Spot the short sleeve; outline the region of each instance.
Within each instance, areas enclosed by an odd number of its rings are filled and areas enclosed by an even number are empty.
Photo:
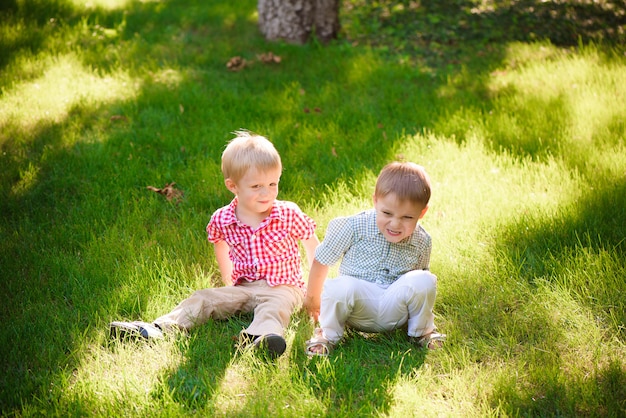
[[[289,216],[291,225],[290,232],[293,237],[300,240],[305,240],[312,237],[316,228],[316,224],[314,220],[308,216],[293,202],[289,202],[287,207],[290,212]]]
[[[418,269],[426,270],[430,270],[430,261],[432,246],[432,240],[430,235],[420,227],[420,233],[421,237],[420,244],[418,247],[419,252],[418,265]]]
[[[224,235],[221,228],[219,226],[219,212],[215,212],[211,218],[206,228],[207,237],[208,241],[212,243],[216,243],[224,240]]]
[[[319,263],[330,266],[338,262],[346,252],[352,245],[354,240],[354,229],[349,217],[335,218],[329,223],[324,240],[316,249],[315,258]]]

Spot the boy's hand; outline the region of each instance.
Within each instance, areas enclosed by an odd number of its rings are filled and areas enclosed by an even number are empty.
[[[319,315],[320,311],[320,297],[313,297],[308,294],[305,298],[303,305],[309,315],[314,321],[314,322],[318,322]]]
[[[320,315],[321,296],[323,284],[328,274],[329,267],[320,263],[316,260],[314,260],[310,270],[306,296],[303,304],[309,314],[316,323]]]

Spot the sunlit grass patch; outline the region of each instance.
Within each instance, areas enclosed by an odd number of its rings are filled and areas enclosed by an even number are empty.
[[[166,373],[179,365],[183,360],[179,346],[172,339],[152,343],[139,341],[134,343],[118,341],[111,342],[103,346],[94,345],[87,349],[81,361],[72,375],[71,382],[59,401],[58,408],[59,412],[68,408],[75,408],[89,414],[100,414],[123,413],[130,411],[137,414],[151,414],[155,410],[147,401],[158,386],[162,385],[163,378]]]
[[[490,365],[486,367],[468,363],[462,369],[450,372],[426,366],[410,376],[399,376],[397,380],[390,388],[393,398],[393,404],[389,412],[389,416],[410,416],[437,417],[441,416],[452,417],[475,417],[498,416],[498,408],[493,408],[486,402],[491,389],[490,376],[495,376],[502,371],[495,365]]]
[[[491,73],[488,87],[494,97],[494,105],[486,119],[488,131],[495,129],[494,144],[511,148],[521,147],[532,155],[550,154],[563,156],[580,164],[585,160],[585,149],[590,146],[613,146],[616,138],[623,137],[624,129],[623,119],[626,115],[624,108],[615,104],[626,96],[626,76],[617,62],[608,60],[592,47],[588,47],[582,54],[558,51],[549,46],[541,46],[533,55],[527,45],[513,44],[508,52],[507,66]],[[550,50],[551,59],[543,60],[540,53],[544,50]],[[607,135],[607,129],[619,131],[618,135]],[[532,146],[530,141],[537,141]]]
[[[316,398],[309,387],[305,386],[299,379],[289,380],[289,366],[281,359],[273,363],[269,363],[253,351],[249,350],[241,354],[231,362],[226,370],[212,401],[214,405],[213,409],[218,416],[229,416],[243,414],[263,415],[267,414],[293,416],[309,413],[314,410],[320,411],[321,404]]]
[[[88,9],[97,8],[101,8],[107,10],[123,9],[126,6],[132,1],[130,0],[89,0],[87,1],[75,0],[70,1],[77,7],[84,7]],[[149,1],[151,0],[142,0],[142,2]]]
[[[48,64],[42,71],[42,76],[23,83],[18,83],[12,88],[5,92],[0,110],[0,125],[14,124],[27,131],[41,123],[57,123],[69,117],[73,108],[78,106],[89,107],[132,98],[136,95],[138,85],[129,77],[123,73],[102,76],[83,66],[77,56],[71,54],[49,59]]]

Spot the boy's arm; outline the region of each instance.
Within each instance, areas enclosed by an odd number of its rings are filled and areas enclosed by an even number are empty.
[[[229,248],[228,244],[224,241],[219,241],[214,244],[214,249],[216,258],[220,272],[223,283],[227,286],[232,285],[232,272],[233,268],[232,263],[229,257]]]
[[[311,318],[317,323],[320,311],[321,295],[323,284],[328,274],[329,266],[320,263],[316,260],[314,260],[311,267],[308,280],[307,293],[304,302],[304,306]]]
[[[315,250],[320,243],[319,240],[314,233],[310,238],[302,241],[305,251],[307,259],[309,270],[312,266],[315,254]]]

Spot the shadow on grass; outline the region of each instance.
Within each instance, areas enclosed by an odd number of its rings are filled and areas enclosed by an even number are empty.
[[[318,398],[323,399],[330,405],[326,416],[368,416],[389,414],[394,402],[394,394],[393,387],[401,376],[413,376],[423,366],[427,351],[408,343],[405,331],[401,330],[379,334],[362,334],[348,329],[344,338],[337,346],[329,358],[312,358],[301,366],[301,374]]]
[[[607,364],[598,366],[590,376],[568,378],[562,371],[568,365],[556,363],[551,367],[529,367],[529,378],[522,383],[512,376],[506,376],[496,383],[492,401],[495,406],[500,405],[505,413],[515,416],[542,416],[613,417],[623,416],[626,406],[626,373],[622,362],[616,359]]]
[[[530,416],[623,416],[626,406],[626,366],[618,348],[626,343],[626,302],[617,296],[626,292],[624,257],[626,253],[626,181],[622,180],[612,184],[604,184],[605,179],[598,182],[601,187],[583,192],[582,197],[566,204],[555,218],[535,220],[526,219],[499,231],[496,240],[497,274],[485,267],[485,275],[498,275],[508,280],[493,283],[488,279],[464,282],[447,304],[454,300],[475,303],[470,315],[457,318],[456,326],[464,333],[481,336],[467,341],[479,363],[486,356],[507,358],[511,364],[523,364],[524,374],[504,373],[495,384],[490,401],[494,408],[501,408],[506,414]],[[585,332],[578,320],[585,321],[592,317],[592,328]],[[570,364],[571,359],[580,350],[580,363]],[[582,334],[583,341],[571,341],[576,332]],[[452,316],[455,307],[445,306]],[[491,344],[488,348],[479,344]]]
[[[623,1],[575,1],[499,0],[488,2],[464,0],[439,1],[435,0],[411,1],[386,0],[378,2],[348,2],[343,22],[359,41],[363,40],[373,44],[389,46],[396,51],[416,54],[435,66],[460,63],[470,49],[480,56],[485,56],[489,48],[514,41],[529,42],[540,40],[550,40],[553,44],[566,47],[591,42],[613,44],[623,44],[626,39],[623,28],[626,23],[626,6]]]
[[[226,372],[236,351],[235,347],[237,334],[248,325],[251,319],[248,314],[221,321],[212,321],[208,324],[199,326],[190,332],[189,341],[183,352],[185,359],[179,368],[167,377],[167,383],[164,387],[174,401],[189,411],[205,408],[222,386]],[[164,394],[153,394],[158,398]]]
[[[152,393],[155,398],[171,398],[187,412],[209,410],[219,415],[223,408],[230,413],[237,413],[225,406],[230,402],[236,402],[238,406],[234,409],[253,416],[278,413],[289,405],[299,386],[303,387],[302,401],[307,402],[308,396],[312,396],[324,405],[324,413],[328,416],[368,416],[388,413],[393,405],[393,386],[401,376],[413,376],[424,363],[426,351],[418,348],[408,342],[404,331],[369,335],[348,331],[346,337],[329,358],[307,358],[304,352],[303,328],[295,320],[294,330],[298,333],[284,356],[276,360],[269,360],[254,350],[239,351],[234,348],[237,334],[252,321],[252,314],[243,314],[224,321],[211,321],[193,330],[182,351],[185,358],[180,367],[170,373],[163,388],[168,393]],[[285,356],[289,356],[288,360],[296,373],[292,376],[278,364],[285,361]],[[307,321],[303,312],[295,315],[301,320]],[[293,385],[291,389],[284,385]]]
[[[626,179],[621,182],[609,185],[602,188],[587,191],[580,200],[571,203],[561,212],[562,216],[552,219],[543,220],[537,223],[526,224],[527,228],[519,225],[512,226],[511,230],[515,232],[502,238],[502,244],[512,262],[520,267],[520,278],[532,284],[537,279],[559,282],[576,293],[587,297],[578,301],[599,313],[608,314],[616,318],[618,323],[626,324],[626,305],[622,299],[616,300],[615,295],[626,292],[626,284],[622,278],[624,267],[623,263],[604,260],[600,257],[604,252],[615,256],[617,261],[626,258]],[[586,262],[580,266],[566,264],[576,255],[586,258]],[[576,269],[578,281],[564,278],[572,269]],[[622,329],[620,334],[626,343],[626,330]]]

